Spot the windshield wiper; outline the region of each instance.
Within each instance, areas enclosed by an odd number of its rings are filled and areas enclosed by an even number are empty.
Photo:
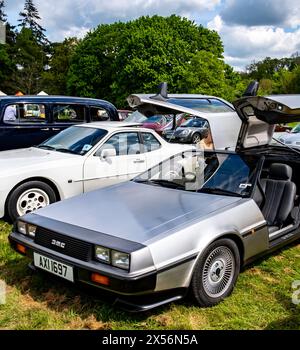
[[[46,145],[44,145],[42,144],[34,147],[39,148],[50,150],[56,150],[56,148],[52,146]]]
[[[152,185],[162,186],[173,188],[178,188],[183,189],[185,188],[183,185],[170,181],[162,179],[134,179],[134,182],[140,183],[144,183]]]
[[[150,179],[152,180],[148,180],[148,182],[162,186],[173,188],[178,188],[183,189],[186,187],[182,185],[175,182],[169,181],[170,180],[160,179]]]
[[[74,154],[78,155],[78,153],[72,150],[65,148],[59,148],[57,149],[56,150],[56,151],[66,153]]]
[[[242,195],[238,193],[231,191],[220,188],[206,187],[208,188],[202,188],[197,191],[197,192],[204,193],[218,194],[223,195],[223,194],[226,195],[238,197],[242,197]]]

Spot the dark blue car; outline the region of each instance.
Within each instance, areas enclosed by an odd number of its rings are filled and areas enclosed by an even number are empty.
[[[39,144],[50,137],[64,129],[72,125],[87,122],[109,120],[119,120],[119,116],[115,106],[108,102],[103,100],[77,97],[55,96],[6,96],[0,98],[0,151],[5,150],[28,147]]]

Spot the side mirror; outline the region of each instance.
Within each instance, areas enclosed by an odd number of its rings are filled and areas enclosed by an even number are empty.
[[[103,160],[105,160],[109,158],[117,156],[116,155],[116,150],[113,148],[109,148],[101,150],[100,154],[100,158]]]

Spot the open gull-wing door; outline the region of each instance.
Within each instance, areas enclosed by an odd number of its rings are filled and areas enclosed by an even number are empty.
[[[289,123],[291,122],[300,121],[300,95],[276,95],[267,97],[257,96],[245,96],[237,100],[233,104],[242,122],[241,130],[238,138],[237,149],[254,147],[266,145],[270,143],[272,139],[276,124]]]
[[[161,83],[157,94],[132,94],[128,96],[127,101],[130,107],[146,117],[158,114],[166,114],[173,115],[173,127],[175,130],[176,124],[176,116],[182,114],[187,114],[191,116],[199,117],[205,119],[209,124],[215,149],[229,149],[234,150],[236,146],[238,135],[242,124],[241,120],[234,109],[233,105],[226,101],[218,97],[208,95],[192,94],[168,94],[166,83]],[[205,111],[205,109],[201,108],[201,101],[207,101],[207,103],[212,104],[211,100],[218,102],[223,109],[223,110],[215,112],[212,107],[209,111]]]

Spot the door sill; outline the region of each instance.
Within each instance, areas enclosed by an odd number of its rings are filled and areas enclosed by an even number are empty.
[[[270,242],[276,239],[292,230],[293,228],[297,228],[295,226],[291,224],[292,225],[289,225],[283,228],[271,233],[270,235],[269,233],[269,238]]]

